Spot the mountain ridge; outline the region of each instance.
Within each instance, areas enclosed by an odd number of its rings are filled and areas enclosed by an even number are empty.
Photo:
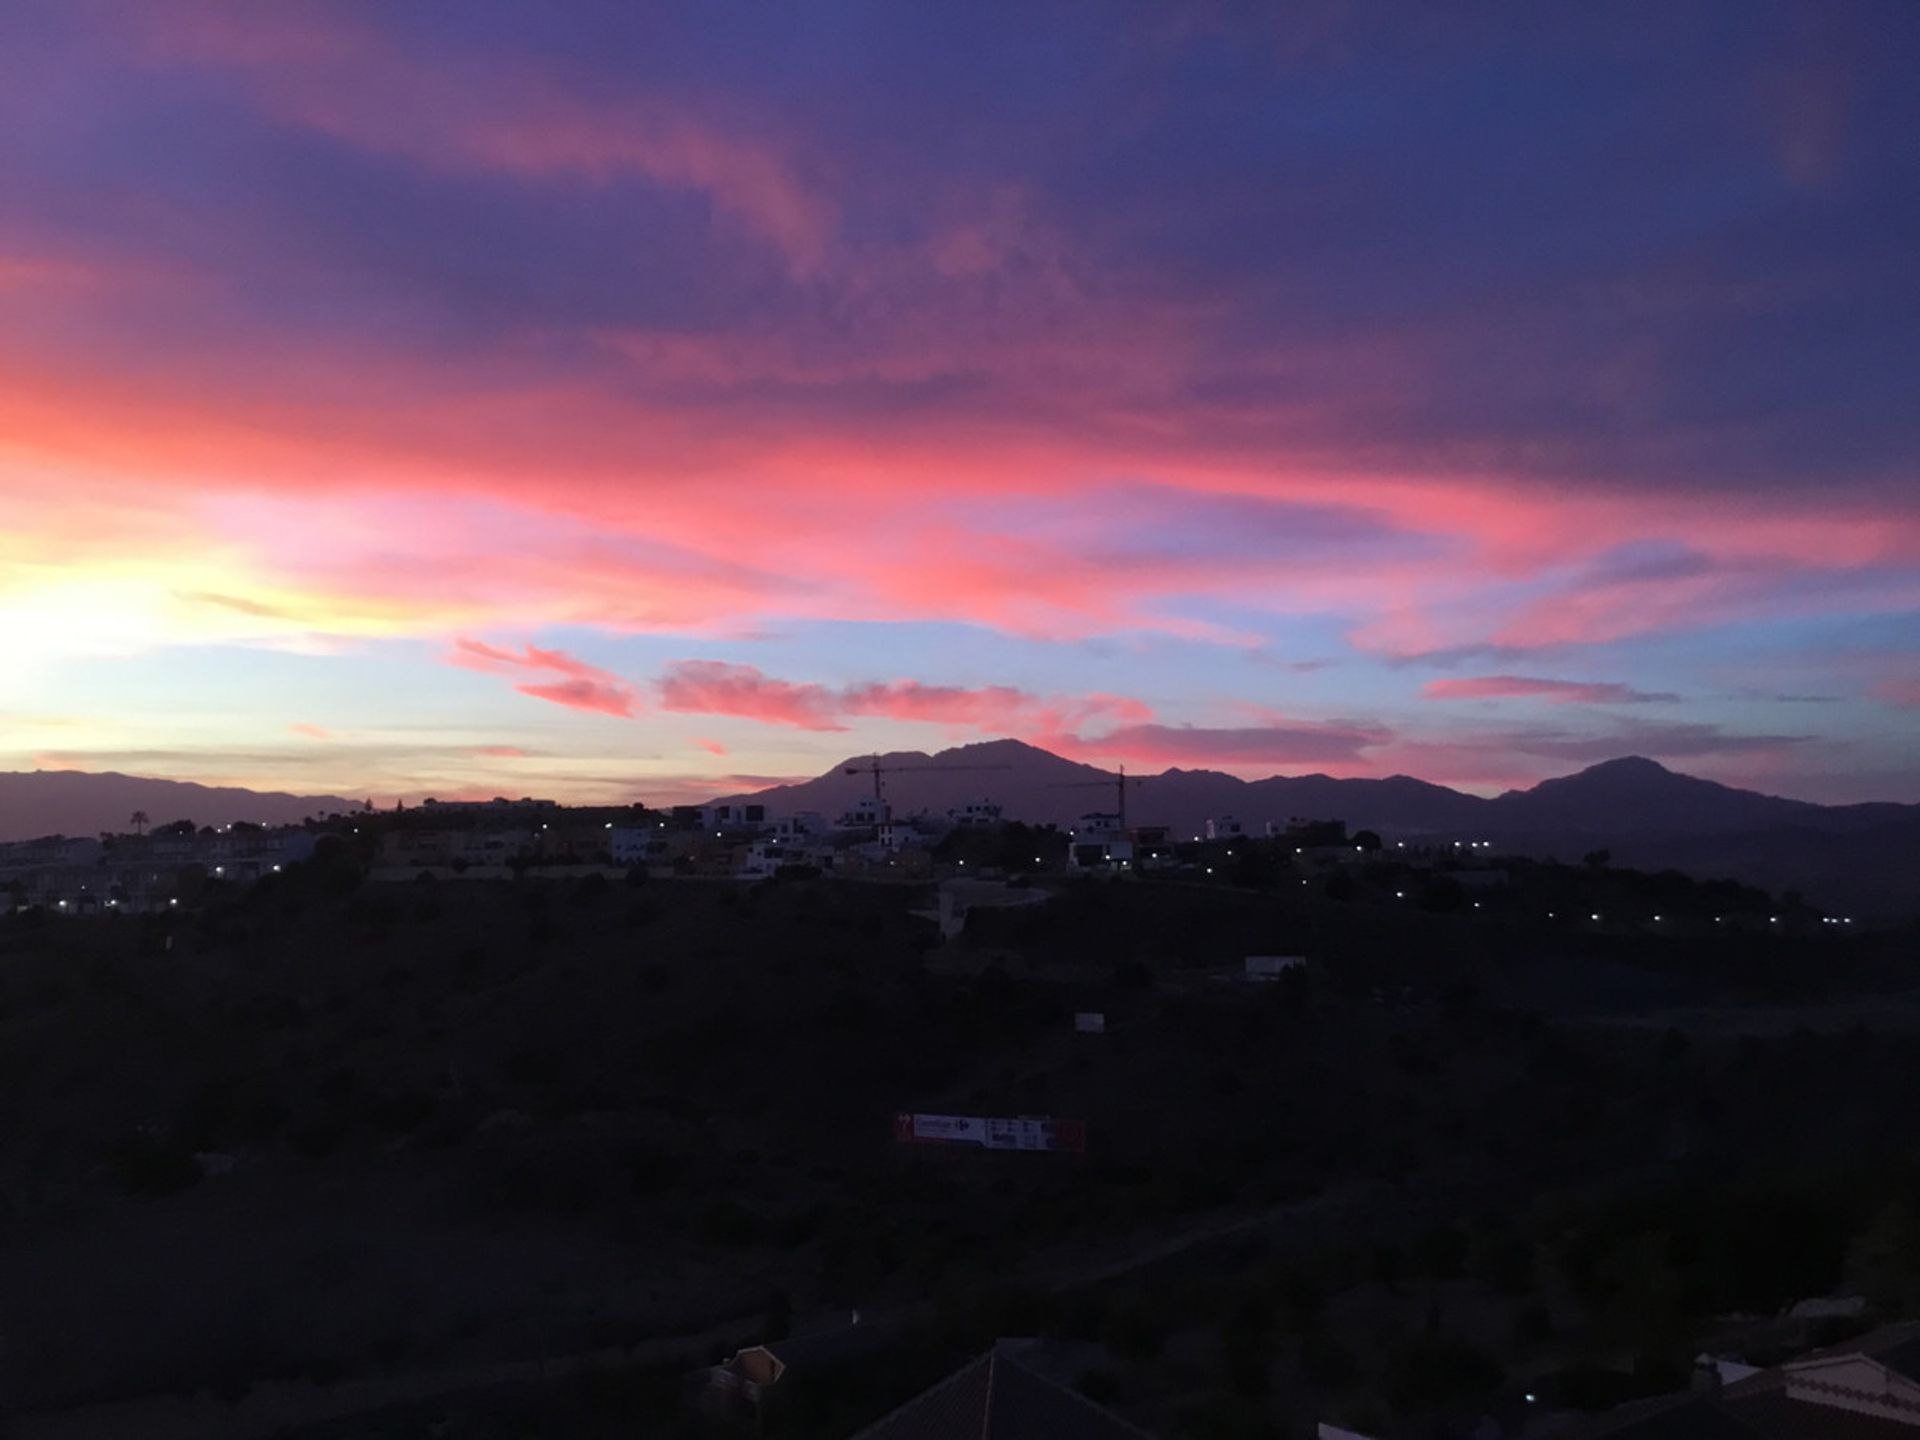
[[[1168,770],[1128,776],[1128,816],[1133,824],[1167,825],[1179,839],[1202,835],[1206,819],[1232,815],[1253,835],[1292,818],[1341,819],[1394,840],[1489,841],[1508,852],[1569,859],[1604,848],[1620,863],[1650,869],[1673,867],[1708,878],[1729,876],[1780,889],[1799,889],[1826,904],[1872,914],[1900,913],[1915,907],[1911,876],[1920,870],[1920,805],[1879,802],[1830,806],[1749,791],[1677,772],[1646,756],[1623,756],[1488,799],[1411,776],[1341,780],[1321,774],[1243,780],[1217,771]],[[943,811],[983,797],[1002,803],[1007,818],[1070,827],[1081,814],[1115,809],[1119,779],[1111,772],[1016,741],[991,741],[937,751],[883,753],[881,765],[902,767],[885,782],[897,811]],[[854,756],[812,780],[722,798],[764,802],[775,814],[807,809],[834,815],[871,790],[870,757]],[[992,768],[911,772],[914,767],[975,765]]]
[[[358,803],[337,796],[297,794],[131,775],[113,771],[35,770],[0,772],[0,842],[57,834],[84,836],[125,829],[134,810],[145,811],[155,825],[186,817],[204,825],[240,821],[269,824],[297,823],[311,815],[358,808]]]
[[[1351,825],[1419,832],[1476,821],[1516,830],[1551,819],[1556,828],[1706,833],[1717,823],[1740,829],[1756,823],[1791,823],[1842,830],[1920,817],[1920,806],[1889,802],[1825,805],[1735,787],[1676,771],[1648,757],[1628,754],[1487,798],[1410,775],[1342,779],[1319,772],[1245,779],[1221,771],[1178,767],[1129,774],[1129,808],[1139,823],[1186,826],[1213,816],[1192,813],[1195,801],[1221,795],[1264,807],[1236,817],[1246,824],[1289,819],[1305,810],[1278,813],[1285,805],[1313,801],[1343,804],[1353,813],[1307,818],[1345,818]],[[1019,740],[1000,738],[932,751],[896,751],[879,754],[890,797],[903,810],[949,807],[966,799],[993,798],[1004,804],[1009,817],[1052,824],[1104,806],[1069,796],[1000,793],[1117,787],[1117,774]],[[854,755],[813,779],[720,797],[794,809],[842,806],[871,788],[871,755]],[[976,767],[981,778],[955,779]],[[1010,770],[1012,785],[993,773]]]

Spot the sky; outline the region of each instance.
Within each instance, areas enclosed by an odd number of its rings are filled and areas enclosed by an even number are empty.
[[[0,28],[0,769],[85,768],[347,796],[679,801],[820,772],[847,755],[1013,736],[1098,764],[1425,778],[1488,794],[1622,754],[1807,800],[1920,799],[1920,5],[1908,0],[1613,4],[753,4],[12,0]]]

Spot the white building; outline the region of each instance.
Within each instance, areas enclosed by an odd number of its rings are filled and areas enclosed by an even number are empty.
[[[870,829],[881,825],[891,819],[891,811],[886,802],[872,797],[864,797],[851,803],[839,819],[839,826],[844,829]]]
[[[767,822],[766,806],[762,803],[725,802],[702,806],[701,813],[704,828],[711,831],[740,830],[758,828]]]
[[[614,864],[631,866],[645,863],[663,848],[664,828],[657,824],[642,826],[613,826],[608,833],[609,852]]]
[[[1068,844],[1068,867],[1077,870],[1109,870],[1132,869],[1134,860],[1134,846],[1130,840],[1119,838],[1088,838],[1083,834],[1077,834]]]
[[[991,828],[1000,825],[1003,815],[1003,806],[990,800],[981,799],[968,802],[947,812],[949,820],[958,828]]]
[[[1206,835],[1209,840],[1233,839],[1243,837],[1244,831],[1241,822],[1232,816],[1223,816],[1209,819],[1206,823]]]
[[[769,834],[773,838],[787,844],[799,844],[819,840],[826,835],[828,828],[821,814],[816,811],[802,811],[773,820]]]
[[[1090,841],[1101,840],[1122,840],[1126,838],[1120,814],[1110,812],[1089,812],[1080,816],[1070,833],[1074,839]]]

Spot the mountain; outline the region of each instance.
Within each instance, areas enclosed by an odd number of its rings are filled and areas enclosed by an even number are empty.
[[[1406,776],[1377,780],[1339,780],[1323,775],[1277,777],[1251,782],[1221,772],[1173,768],[1156,775],[1131,776],[1126,800],[1130,822],[1199,834],[1208,818],[1233,815],[1255,830],[1272,818],[1342,816],[1353,825],[1418,833],[1467,825],[1491,802]],[[898,813],[944,811],[986,797],[1002,803],[1009,818],[1070,827],[1085,812],[1112,812],[1118,804],[1117,778],[1112,771],[1066,759],[1018,740],[995,740],[936,752],[891,752],[879,757],[888,798]],[[812,809],[833,816],[872,791],[871,757],[851,757],[815,779],[730,798],[763,801],[776,814]]]
[[[918,751],[892,752],[879,756],[887,798],[902,813],[924,810],[941,813],[973,800],[991,798],[1005,805],[1008,818],[1064,824],[1087,810],[1113,808],[1116,790],[1110,773],[1093,766],[1077,763],[1016,740],[998,740],[960,746],[931,755]],[[815,779],[728,798],[762,801],[777,815],[809,810],[835,817],[857,800],[872,793],[873,778],[866,768],[874,757],[862,756],[848,758]]]
[[[1557,834],[1565,836],[1708,835],[1787,827],[1839,835],[1920,820],[1920,806],[1891,804],[1826,806],[1753,792],[1678,773],[1644,757],[1624,757],[1489,800],[1415,778],[1338,779],[1321,774],[1247,781],[1221,772],[1178,769],[1129,777],[1129,819],[1194,833],[1210,818],[1231,815],[1253,830],[1294,817],[1345,819],[1352,828],[1371,828],[1404,836]],[[1117,791],[1114,773],[1014,740],[996,740],[936,752],[893,752],[879,757],[887,795],[898,812],[941,811],[984,796],[1002,802],[1009,818],[1066,825],[1085,812],[1115,808]],[[851,757],[818,778],[742,796],[764,802],[777,813],[809,809],[835,814],[871,790],[870,757]]]
[[[1828,807],[1747,791],[1678,773],[1644,757],[1628,757],[1602,762],[1572,775],[1544,781],[1525,791],[1508,791],[1492,803],[1503,824],[1512,829],[1542,828],[1610,833],[1636,832],[1693,833],[1722,829],[1735,830],[1774,825],[1807,824],[1819,828],[1830,814],[1834,828],[1845,828],[1839,813],[1860,807]]]
[[[295,823],[312,815],[356,809],[359,803],[332,796],[304,796],[124,775],[112,772],[36,771],[0,773],[0,842],[54,834],[89,836],[105,831],[126,831],[133,812],[144,811],[155,825],[185,818],[202,825],[246,821],[264,824]]]
[[[1130,822],[1169,826],[1176,835],[1202,835],[1207,819],[1232,815],[1252,834],[1293,817],[1337,818],[1392,838],[1481,839],[1515,852],[1573,858],[1591,849],[1610,848],[1621,863],[1647,868],[1670,866],[1706,877],[1728,875],[1777,889],[1799,889],[1828,905],[1884,914],[1914,907],[1912,876],[1920,865],[1920,806],[1893,804],[1826,806],[1753,792],[1677,773],[1645,757],[1624,757],[1489,800],[1410,777],[1339,779],[1319,774],[1245,781],[1216,771],[1172,769],[1138,777],[1127,791]],[[898,813],[943,812],[973,799],[992,798],[1011,819],[1070,827],[1084,812],[1114,810],[1117,786],[1113,774],[1014,740],[999,740],[936,752],[896,752],[880,757],[889,799]],[[866,757],[853,757],[813,780],[728,799],[759,799],[777,814],[814,809],[833,817],[872,788]]]

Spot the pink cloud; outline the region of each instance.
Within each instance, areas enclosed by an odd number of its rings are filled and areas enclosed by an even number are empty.
[[[716,756],[725,757],[728,753],[727,747],[716,741],[702,738],[694,742],[701,748]]]
[[[1074,697],[1040,697],[1009,686],[965,687],[928,685],[917,681],[868,682],[835,689],[815,683],[796,683],[768,676],[752,666],[713,661],[686,661],[672,666],[659,682],[661,708],[677,712],[728,715],[813,731],[844,731],[850,718],[877,718],[948,725],[1004,734],[1049,734],[1092,721],[1136,723],[1151,719],[1153,711],[1143,701],[1103,694]]]
[[[634,718],[633,695],[626,686],[585,679],[571,679],[551,683],[521,684],[514,687],[518,693],[571,708],[602,713],[622,718]]]
[[[1424,685],[1421,692],[1425,698],[1444,700],[1504,698],[1539,698],[1555,704],[1625,704],[1678,701],[1679,696],[1669,692],[1644,692],[1618,682],[1577,682],[1517,676],[1485,676],[1469,678],[1433,680]]]
[[[288,729],[291,733],[311,739],[323,741],[333,739],[332,732],[318,725],[302,722],[289,724]]]
[[[561,651],[524,644],[518,653],[475,640],[459,638],[447,659],[450,664],[497,674],[521,674],[528,670],[556,672],[569,678],[558,681],[526,681],[515,685],[516,692],[570,708],[607,714],[623,718],[634,718],[636,698],[633,688],[610,673]]]
[[[470,752],[481,757],[510,759],[529,758],[533,752],[521,747],[512,745],[493,744],[474,746]]]
[[[1920,677],[1887,680],[1872,686],[1869,693],[1872,697],[1891,705],[1904,708],[1920,708]]]
[[[836,696],[819,684],[797,684],[768,677],[754,667],[715,661],[688,661],[672,666],[659,682],[660,708],[675,712],[734,716],[814,731],[839,731],[848,728],[838,720]]]

